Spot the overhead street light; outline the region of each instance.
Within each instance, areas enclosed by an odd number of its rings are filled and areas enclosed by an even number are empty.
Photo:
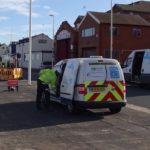
[[[52,42],[53,40],[52,45],[52,60],[51,58],[52,65],[52,69],[54,65],[54,38],[55,40],[54,33],[54,15],[52,14],[48,15],[51,16],[53,20],[52,35],[53,33],[52,37],[53,35],[53,39]]]
[[[110,58],[112,58],[113,48],[113,13],[112,0],[111,1],[111,15],[110,19],[111,17],[110,23],[111,21],[110,26]]]
[[[31,54],[32,48],[32,43],[31,30],[32,16],[32,0],[30,0],[30,4],[29,9],[30,7],[29,12],[29,52],[28,65],[28,84],[31,85],[31,68],[32,58]]]

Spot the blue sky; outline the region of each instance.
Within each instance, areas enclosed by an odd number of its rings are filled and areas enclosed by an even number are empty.
[[[32,0],[32,35],[36,35],[40,33],[44,33],[48,35],[48,36],[52,38],[52,32],[53,30],[52,25],[53,21],[49,14],[53,14],[54,16],[55,32],[57,31],[61,23],[66,20],[73,26],[73,24],[78,15],[85,15],[87,11],[95,11],[104,12],[110,9],[111,7],[111,0]],[[12,41],[16,41],[23,38],[24,37],[28,37],[29,25],[29,1],[31,0],[0,0],[0,43],[4,43],[9,44],[11,40]],[[138,1],[136,0],[112,0],[113,4],[127,4]]]

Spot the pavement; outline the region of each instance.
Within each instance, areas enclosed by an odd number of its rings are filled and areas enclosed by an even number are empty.
[[[65,107],[61,105],[53,103],[48,111],[37,111],[35,106],[36,90],[36,81],[32,81],[32,85],[28,85],[28,80],[19,80],[19,91],[12,91],[8,92],[7,85],[7,81],[0,81],[0,150],[128,150],[149,150],[150,146],[150,122],[149,111],[138,110],[138,109],[131,105],[127,105],[120,113],[114,115],[110,114],[108,110],[86,110],[83,114],[77,115],[72,115],[67,112]]]

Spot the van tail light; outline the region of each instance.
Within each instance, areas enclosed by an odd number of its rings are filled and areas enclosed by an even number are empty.
[[[123,93],[126,93],[126,84],[124,80],[123,82],[123,86],[124,88]]]
[[[84,94],[84,96],[87,92],[87,91],[84,84],[79,84],[78,86],[78,90],[79,94]]]

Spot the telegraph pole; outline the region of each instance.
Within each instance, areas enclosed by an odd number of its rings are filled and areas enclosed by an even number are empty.
[[[31,3],[32,5],[32,0],[30,0],[30,4],[29,15],[29,52],[28,65],[28,84],[31,85],[31,68],[32,58],[31,54],[32,48],[32,36],[31,38],[32,34],[31,36],[31,30],[32,16],[32,8]]]
[[[113,13],[112,0],[111,1],[111,17],[110,30],[110,58],[112,58],[113,48]]]

